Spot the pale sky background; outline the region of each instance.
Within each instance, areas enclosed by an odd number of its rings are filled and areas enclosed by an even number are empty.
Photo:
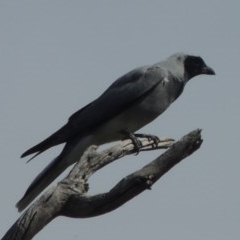
[[[60,151],[61,147],[55,148],[41,155],[28,164],[20,156],[25,150],[47,137],[65,123],[70,115],[100,95],[117,78],[136,67],[157,62],[178,51],[182,51],[199,55],[216,71],[217,76],[200,76],[189,82],[183,94],[162,116],[146,127],[140,132],[172,137],[177,139],[194,129],[201,128],[204,141],[200,150],[167,173],[151,190],[145,192],[115,211],[102,216],[86,219],[56,218],[33,239],[102,239],[106,240],[139,239],[217,240],[240,239],[240,161],[239,157],[240,89],[240,2],[236,0],[220,1],[221,0],[182,1],[174,0],[82,1],[44,0],[38,1],[0,0],[0,157],[1,161],[0,178],[1,201],[0,208],[0,237],[4,234],[19,217],[15,204],[21,197],[32,180]],[[91,194],[107,191],[123,177],[154,159],[161,151],[140,154],[122,159],[96,174],[91,180]]]

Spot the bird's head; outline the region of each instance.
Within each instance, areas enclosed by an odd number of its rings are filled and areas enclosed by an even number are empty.
[[[213,69],[206,65],[206,64],[202,58],[198,56],[188,55],[180,53],[179,53],[172,55],[169,59],[177,65],[179,70],[181,69],[181,71],[180,71],[186,82],[192,78],[199,75],[203,74],[210,75],[215,75],[215,73]]]
[[[185,78],[187,78],[189,80],[194,77],[198,75],[204,74],[209,75],[215,75],[215,73],[213,69],[206,65],[206,64],[202,58],[198,56],[193,56],[187,55],[184,60],[184,70]]]

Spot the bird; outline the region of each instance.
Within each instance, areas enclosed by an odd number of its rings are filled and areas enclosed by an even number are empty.
[[[151,65],[146,65],[135,69],[125,74],[114,82],[96,99],[70,116],[66,124],[54,133],[44,140],[23,153],[20,157],[25,157],[34,154],[33,158],[50,148],[63,143],[65,144],[61,152],[32,182],[23,196],[16,205],[19,211],[23,210],[53,181],[68,167],[79,160],[85,150],[91,145],[98,145],[124,139],[129,137],[134,140],[135,132],[151,122],[164,112],[181,94],[187,82],[191,79],[202,74],[211,75],[215,75],[214,70],[206,64],[200,56],[183,53],[175,53],[166,59]]]

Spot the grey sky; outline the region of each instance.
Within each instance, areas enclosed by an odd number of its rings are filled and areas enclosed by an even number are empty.
[[[239,1],[222,1],[212,0],[192,1],[188,0],[130,1],[50,1],[0,0],[0,134],[1,159],[0,178],[1,201],[0,210],[0,237],[19,217],[15,205],[33,179],[62,148],[55,148],[43,154],[29,164],[25,164],[26,160],[19,157],[23,151],[42,140],[65,123],[69,115],[97,97],[116,79],[133,68],[161,60],[178,51],[199,54],[216,72],[216,76],[200,76],[190,81],[181,97],[161,116],[153,123],[144,128],[141,132],[178,138],[196,128],[201,128],[204,141],[201,149],[167,174],[154,187],[117,210],[104,216],[88,219],[57,218],[38,234],[35,239],[110,239],[151,239],[212,240],[238,239],[240,235],[240,195],[239,190],[240,174],[239,145],[240,99],[239,60],[240,52]],[[106,191],[125,175],[139,168],[159,154],[159,152],[149,152],[120,160],[100,172],[92,178],[91,193]]]

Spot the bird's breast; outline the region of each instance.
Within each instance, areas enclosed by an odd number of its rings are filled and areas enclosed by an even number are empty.
[[[140,129],[152,121],[156,118],[163,112],[167,109],[171,102],[166,92],[167,91],[160,91],[156,89],[144,98],[125,108],[125,110],[110,119],[95,130],[96,141],[97,140],[96,144],[101,144],[121,139],[123,137],[121,132],[124,130],[132,133]]]

